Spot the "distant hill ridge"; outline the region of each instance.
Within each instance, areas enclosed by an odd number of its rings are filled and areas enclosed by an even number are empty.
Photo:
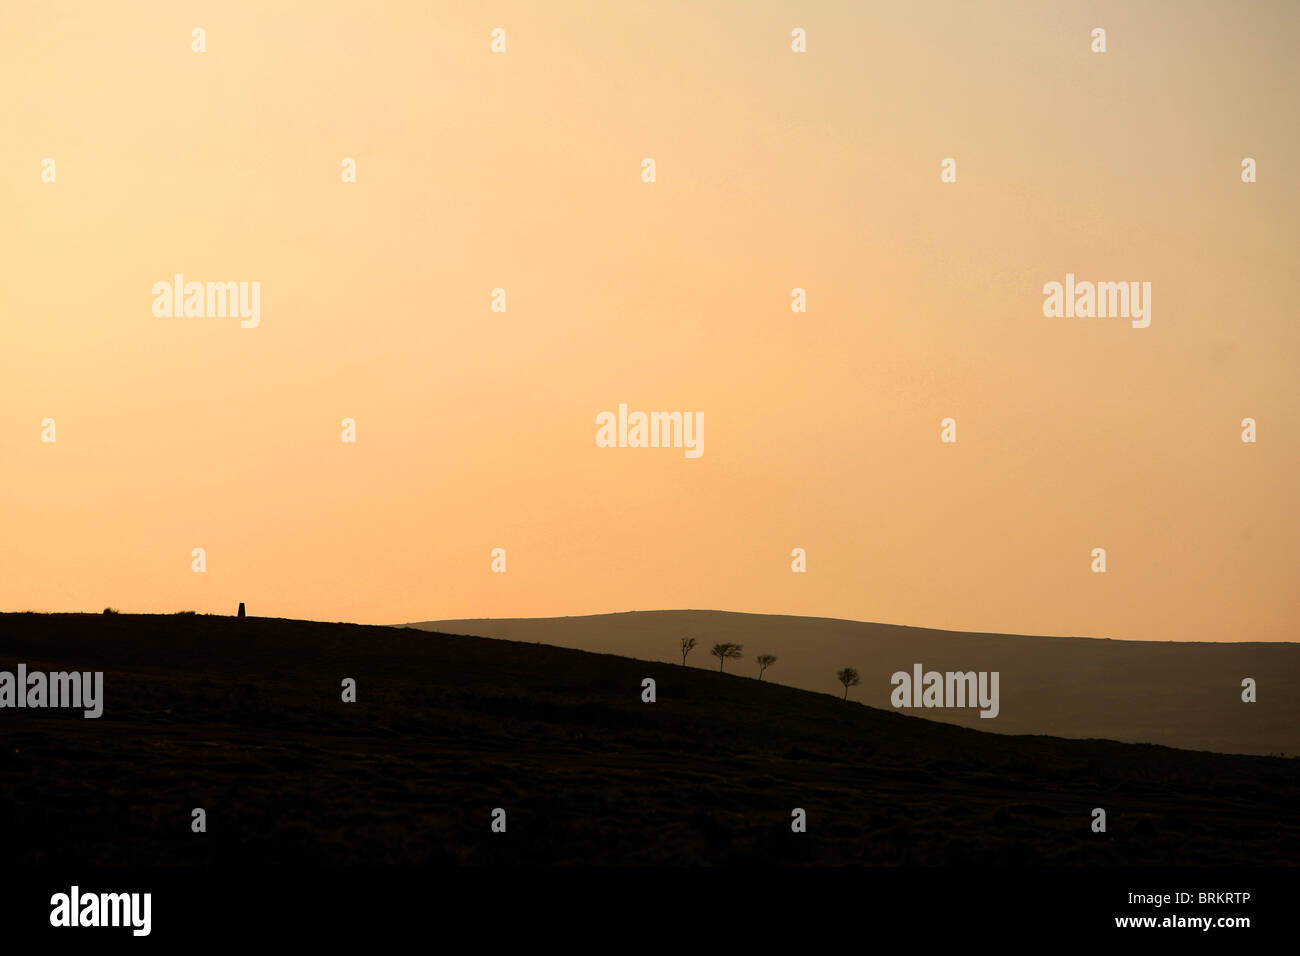
[[[744,644],[744,659],[727,663],[726,672],[756,678],[756,655],[771,653],[779,660],[763,674],[763,680],[839,695],[844,691],[834,676],[847,665],[860,671],[862,683],[849,696],[871,706],[891,709],[891,674],[921,665],[928,671],[999,671],[1001,706],[996,719],[980,719],[977,709],[914,708],[903,712],[992,732],[1109,739],[1238,754],[1300,755],[1300,643],[1158,642],[960,632],[835,619],[704,610],[662,610],[551,618],[465,619],[420,622],[406,626],[452,633],[535,642],[647,660],[680,663],[679,638],[690,635],[699,643],[686,659],[689,666],[718,668],[708,648],[725,641]],[[1242,702],[1242,679],[1256,680],[1257,702]]]

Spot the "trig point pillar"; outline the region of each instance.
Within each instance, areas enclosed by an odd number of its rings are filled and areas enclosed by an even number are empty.
[[[240,602],[237,615],[240,619],[245,617],[245,606],[244,602]]]

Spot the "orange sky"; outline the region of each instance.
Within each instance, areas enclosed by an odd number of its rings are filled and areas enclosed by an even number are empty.
[[[534,3],[142,2],[132,5],[9,0],[0,11],[0,609],[210,611],[371,622],[692,607],[829,616],[961,629],[1179,640],[1297,640],[1300,451],[1297,70],[1300,9],[1293,4],[1046,4]],[[261,282],[261,325],[243,330],[237,318],[155,318],[152,285],[180,271],[190,280]],[[634,410],[703,411],[706,450],[596,448],[595,416],[623,402]],[[1044,282],[1151,281],[1153,323],[1042,316]],[[808,549],[808,574],[790,572],[791,548]],[[957,419],[958,443],[940,444],[940,419]],[[1258,183],[1240,182],[1242,157],[1258,160]],[[793,287],[808,289],[808,313],[790,312]],[[1092,548],[1107,548],[1108,573],[1090,572]],[[942,158],[957,159],[958,182],[939,182]],[[808,53],[790,52],[792,28],[807,29]],[[1108,53],[1089,51],[1095,26],[1108,30]],[[1245,416],[1258,420],[1258,443],[1239,440]],[[340,182],[342,158],[356,158],[358,182]],[[489,570],[494,547],[507,549],[507,574]],[[357,444],[340,441],[342,418],[357,420]],[[641,182],[641,158],[656,159],[658,182]],[[490,52],[492,28],[506,29],[507,53]],[[207,53],[191,52],[192,28],[207,30]],[[207,573],[190,571],[194,547],[207,549]],[[495,287],[507,289],[507,312],[489,311]],[[43,158],[56,159],[57,182],[41,182]],[[57,442],[40,441],[44,418],[56,419]]]

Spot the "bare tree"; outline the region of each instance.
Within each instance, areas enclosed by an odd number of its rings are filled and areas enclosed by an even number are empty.
[[[847,699],[847,694],[850,687],[860,684],[860,677],[858,671],[851,667],[846,667],[838,672],[836,676],[841,683],[845,685],[845,692],[844,699]]]
[[[682,637],[681,640],[682,665],[685,665],[687,655],[697,644],[696,638],[690,637]]]
[[[760,668],[758,680],[762,680],[763,673],[766,669],[777,661],[777,656],[770,654],[764,654],[757,657],[757,662]]]
[[[720,659],[720,672],[724,667],[726,659],[739,659],[742,657],[743,645],[730,642],[726,642],[713,645],[711,650],[711,654]]]

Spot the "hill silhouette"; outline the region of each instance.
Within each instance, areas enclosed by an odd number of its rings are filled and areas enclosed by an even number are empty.
[[[194,616],[0,614],[0,668],[104,670],[104,714],[96,721],[66,711],[0,710],[0,787],[6,794],[6,856],[11,865],[300,864],[797,864],[1164,865],[1289,864],[1300,858],[1300,761],[1216,754],[1111,742],[984,733],[728,673],[539,645],[391,628],[272,619]],[[491,833],[490,814],[498,806],[508,811],[507,833]],[[1108,833],[1090,832],[1092,808],[1107,809]],[[340,686],[346,676],[357,681],[357,703],[342,703]],[[206,809],[208,833],[191,833],[191,809]],[[807,811],[807,833],[790,832],[793,808]],[[642,680],[657,681],[657,703],[642,703]]]
[[[643,659],[680,662],[680,636],[695,636],[703,649],[723,640],[745,644],[746,660],[729,662],[728,672],[757,676],[756,655],[769,651],[780,658],[763,680],[839,695],[844,691],[834,676],[843,666],[857,667],[863,682],[849,695],[875,707],[890,708],[890,675],[922,662],[926,669],[1001,672],[1001,707],[997,719],[981,719],[975,709],[931,709],[911,711],[919,716],[991,732],[1109,739],[1229,753],[1300,755],[1300,696],[1291,691],[1300,685],[1300,643],[1174,643],[956,632],[834,619],[697,610],[668,610],[558,618],[451,620],[409,625],[435,630],[544,643]],[[1246,676],[1258,681],[1258,701],[1248,705],[1241,701],[1241,680]],[[717,667],[697,651],[688,658],[689,665]]]

